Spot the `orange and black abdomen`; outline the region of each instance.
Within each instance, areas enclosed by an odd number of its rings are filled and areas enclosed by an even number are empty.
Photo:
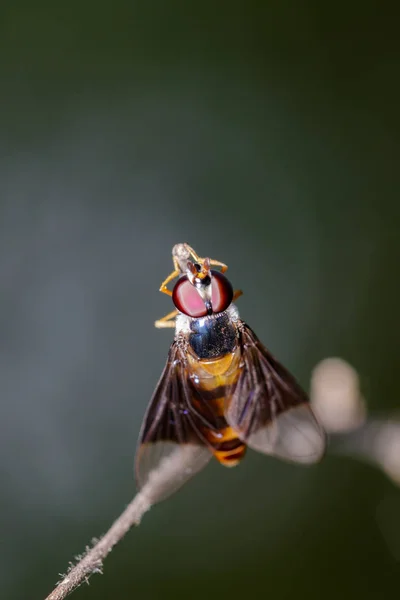
[[[237,465],[244,456],[246,451],[246,445],[238,438],[236,433],[227,423],[224,416],[224,409],[226,401],[225,397],[222,396],[212,401],[214,410],[219,411],[220,427],[216,435],[214,431],[210,429],[203,431],[214,450],[214,455],[221,464],[228,467]]]
[[[240,373],[239,364],[239,352],[233,352],[216,359],[196,361],[191,365],[196,375],[196,389],[199,395],[193,400],[197,411],[203,415],[205,422],[212,422],[212,427],[203,426],[201,432],[210,445],[217,460],[225,466],[234,466],[238,464],[246,452],[246,446],[239,438],[233,428],[227,424],[224,414],[230,399],[226,397],[226,393],[236,382]]]

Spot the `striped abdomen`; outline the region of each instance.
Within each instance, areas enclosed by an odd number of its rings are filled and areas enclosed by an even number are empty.
[[[218,416],[220,427],[217,432],[210,429],[205,429],[204,433],[210,443],[214,449],[214,455],[220,463],[226,466],[233,466],[237,465],[244,455],[246,450],[246,445],[238,438],[236,432],[227,423],[224,416],[224,412],[226,404],[226,399],[224,395],[220,395],[211,401],[212,407]],[[216,394],[222,388],[216,388]]]
[[[211,413],[216,427],[202,427],[202,432],[213,449],[213,453],[219,462],[225,466],[235,466],[243,457],[247,447],[238,437],[235,431],[227,423],[224,415],[229,399],[225,394],[237,381],[240,372],[239,361],[239,349],[220,358],[209,360],[193,360],[191,365],[195,378],[195,384],[202,401],[194,399],[195,407],[209,422]]]

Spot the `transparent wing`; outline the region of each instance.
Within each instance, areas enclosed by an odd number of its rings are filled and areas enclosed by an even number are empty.
[[[325,434],[310,408],[307,396],[295,379],[264,347],[250,328],[244,323],[240,339],[243,362],[243,366],[237,384],[234,389],[225,415],[228,422],[237,432],[239,437],[255,450],[291,461],[303,463],[317,462],[324,454],[326,443]]]
[[[204,417],[197,412],[192,401],[194,392],[190,385],[190,378],[185,367],[185,361],[181,351],[174,342],[171,346],[167,363],[150,403],[141,428],[135,462],[136,479],[139,489],[145,492],[148,499],[151,504],[161,501],[170,495],[207,464],[212,455],[206,439],[202,432],[202,428],[213,427],[213,423],[208,423]]]

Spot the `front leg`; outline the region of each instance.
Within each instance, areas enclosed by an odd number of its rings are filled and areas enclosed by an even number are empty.
[[[174,328],[175,326],[175,318],[178,314],[178,310],[173,310],[162,318],[156,321],[155,322],[155,327],[158,328]]]
[[[181,274],[180,270],[176,269],[162,282],[162,283],[159,289],[159,291],[166,294],[170,296],[172,296],[172,291],[167,288],[168,283]]]
[[[243,295],[243,291],[239,289],[235,291],[233,296],[232,301],[233,302],[242,295]]]

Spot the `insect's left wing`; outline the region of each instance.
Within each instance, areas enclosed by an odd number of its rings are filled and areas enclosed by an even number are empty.
[[[243,323],[241,328],[240,339],[243,363],[242,369],[226,410],[225,416],[230,426],[235,429],[241,439],[255,450],[291,461],[305,464],[317,462],[324,454],[326,442],[324,432],[310,408],[307,396],[295,379],[264,347],[250,328]]]
[[[145,492],[148,499],[151,504],[161,501],[170,495],[207,464],[212,454],[201,432],[202,427],[213,426],[205,422],[193,406],[192,397],[194,391],[190,385],[189,376],[186,370],[184,356],[175,341],[170,348],[168,360],[150,403],[141,428],[135,462],[136,479],[139,489]]]

